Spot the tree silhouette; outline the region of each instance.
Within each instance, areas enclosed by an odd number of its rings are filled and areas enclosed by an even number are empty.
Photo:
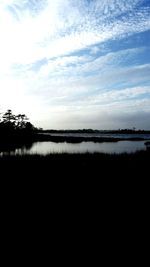
[[[28,132],[29,133],[33,132],[36,128],[27,120],[29,120],[25,114],[21,114],[15,115],[13,114],[11,109],[8,109],[3,115],[0,119],[0,133],[4,133],[9,134],[13,132],[14,133],[15,133],[19,132],[23,134],[23,132],[26,133]]]
[[[13,115],[11,110],[9,109],[5,112],[7,113],[3,113],[5,114],[2,116],[4,124],[5,123],[14,123],[15,119],[15,115]]]
[[[1,123],[2,123],[4,129],[6,129],[10,131],[12,131],[15,127],[15,119],[16,121],[15,115],[13,115],[11,110],[9,108],[4,114],[2,117],[2,119],[3,119]]]
[[[20,129],[25,129],[26,127],[26,126],[28,119],[26,115],[24,114],[19,114],[15,117],[16,119],[16,127]]]

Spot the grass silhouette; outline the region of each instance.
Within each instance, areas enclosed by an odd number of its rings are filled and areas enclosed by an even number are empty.
[[[0,157],[0,170],[6,172],[11,172],[17,174],[17,170],[21,169],[20,175],[26,174],[27,175],[38,174],[40,173],[44,175],[64,173],[69,174],[72,176],[75,174],[85,173],[86,174],[90,173],[99,175],[101,173],[116,173],[120,174],[122,176],[129,171],[136,172],[140,171],[144,173],[149,171],[150,161],[150,151],[139,151],[135,153],[129,153],[131,154],[124,153],[120,154],[90,153],[81,154],[77,153],[73,154],[61,153],[57,154],[57,153],[46,155],[40,155],[36,154],[32,155],[5,155]]]

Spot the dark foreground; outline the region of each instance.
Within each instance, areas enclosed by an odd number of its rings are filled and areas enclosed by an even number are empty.
[[[45,156],[35,155],[13,156],[8,156],[0,157],[0,180],[2,191],[9,201],[9,205],[13,199],[16,198],[17,206],[23,198],[23,202],[35,203],[36,206],[40,207],[42,202],[42,209],[47,207],[47,213],[51,207],[70,206],[69,210],[72,211],[72,206],[77,204],[82,207],[81,210],[85,209],[84,205],[100,212],[100,207],[113,206],[112,210],[116,204],[120,206],[120,210],[122,210],[122,205],[128,203],[129,206],[133,205],[133,211],[135,208],[134,204],[139,207],[144,200],[144,206],[148,203],[149,193],[149,185],[150,151],[142,151],[134,154],[129,154],[113,155],[96,153],[92,154],[52,154]],[[107,212],[107,208],[105,208],[105,212]]]
[[[40,156],[36,155],[30,156],[8,156],[0,157],[0,177],[2,202],[6,215],[11,214],[10,218],[5,222],[11,224],[15,214],[18,219],[17,228],[21,221],[25,221],[25,227],[23,227],[23,232],[27,225],[31,225],[31,219],[35,216],[36,220],[31,229],[36,229],[37,222],[43,221],[42,230],[46,229],[45,237],[49,231],[56,233],[62,232],[66,235],[66,229],[70,229],[69,235],[76,234],[79,226],[81,232],[85,229],[85,236],[89,239],[89,231],[95,231],[94,236],[100,233],[104,234],[106,240],[106,234],[112,233],[115,235],[112,239],[113,244],[116,239],[116,231],[119,231],[119,236],[129,234],[129,228],[132,233],[135,228],[135,235],[137,239],[139,236],[135,227],[139,221],[144,219],[149,212],[149,181],[150,155],[149,151],[132,154],[113,155],[103,154],[53,154],[46,156]],[[40,224],[35,234],[38,239]],[[136,219],[131,223],[134,215]],[[79,241],[82,235],[80,234]],[[47,228],[44,227],[48,224]]]
[[[112,155],[100,153],[89,154],[91,153],[81,154],[52,154],[44,156],[38,155],[34,155],[10,156],[8,155],[0,157],[0,167],[1,175],[9,174],[10,176],[14,176],[12,175],[23,177],[23,176],[35,178],[40,175],[43,179],[50,178],[54,178],[58,173],[59,178],[67,176],[71,177],[76,176],[77,178],[82,177],[89,175],[94,178],[98,177],[104,178],[108,173],[110,177],[117,175],[121,177],[124,175],[130,175],[136,173],[140,175],[148,175],[150,167],[150,151],[146,150],[131,154],[120,154],[122,155],[114,154]]]

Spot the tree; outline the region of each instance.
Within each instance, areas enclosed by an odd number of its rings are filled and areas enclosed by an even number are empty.
[[[5,112],[7,113],[3,113],[5,114],[2,116],[4,124],[5,123],[14,123],[15,119],[15,115],[13,115],[11,110],[9,109]]]
[[[29,132],[34,131],[32,130],[36,130],[36,129],[30,122],[26,122],[26,125],[25,130]]]
[[[3,134],[11,134],[9,133],[17,134],[21,132],[23,134],[30,133],[37,129],[27,120],[29,120],[25,114],[22,114],[14,115],[10,109],[9,109],[3,114],[2,119],[0,117],[0,126],[1,134],[3,131]]]
[[[11,130],[13,130],[15,127],[15,122],[16,120],[15,115],[13,115],[11,110],[9,108],[4,114],[2,117],[3,120],[2,123],[6,129]]]
[[[26,126],[28,119],[26,115],[24,114],[18,114],[16,117],[16,127],[20,129],[22,129],[26,128]]]

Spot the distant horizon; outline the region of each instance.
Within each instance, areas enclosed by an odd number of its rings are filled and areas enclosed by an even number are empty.
[[[16,114],[26,114],[34,125],[46,129],[76,129],[85,128],[104,129],[133,128],[148,130],[150,126],[150,1],[144,0],[56,0],[23,0],[0,0],[0,70],[0,112],[9,108]]]
[[[108,131],[106,132],[111,131],[117,131],[115,132],[120,131],[131,131],[135,132],[142,131],[150,132],[150,129],[146,130],[142,129],[134,129],[134,127],[132,128],[126,128],[110,129],[100,129],[86,128],[82,128],[70,129],[72,128],[68,129],[70,128],[66,129],[44,129],[41,127],[38,128],[41,129],[44,131],[69,131],[67,132],[72,131],[94,131],[92,132],[96,131],[100,131],[98,132],[103,131]]]

